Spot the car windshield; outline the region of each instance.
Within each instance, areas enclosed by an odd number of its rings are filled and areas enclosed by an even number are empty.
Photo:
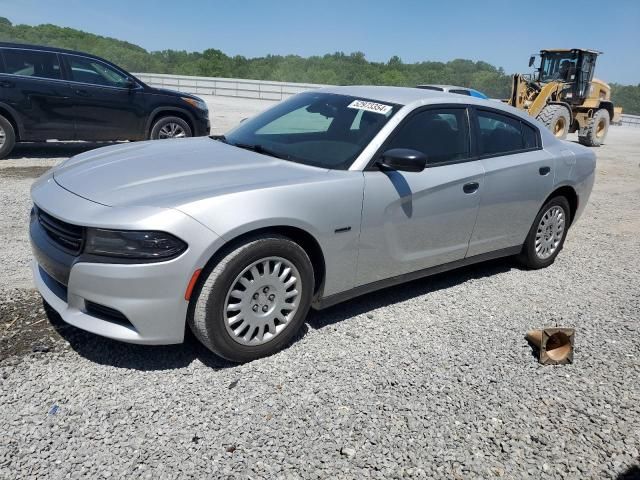
[[[394,104],[350,96],[317,92],[309,92],[297,95],[275,106],[252,119],[246,121],[224,137],[224,141],[232,145],[291,161],[328,169],[348,169],[357,157],[380,130],[397,111],[401,106]]]
[[[540,82],[546,82],[557,81],[566,82],[571,81],[575,78],[577,57],[573,52],[546,52],[543,56],[540,71]]]

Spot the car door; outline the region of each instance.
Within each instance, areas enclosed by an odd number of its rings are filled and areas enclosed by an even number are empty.
[[[128,75],[97,59],[69,54],[63,54],[68,80],[72,90],[73,108],[77,138],[83,140],[115,140],[138,139],[143,137],[145,114],[145,96],[141,88],[130,88]]]
[[[0,102],[8,106],[16,114],[21,140],[42,140],[53,139],[66,140],[75,139],[70,87],[62,80],[60,59],[57,53],[30,49],[8,48],[0,49],[4,65],[4,72],[0,72]]]
[[[357,270],[357,286],[458,260],[465,257],[476,219],[483,183],[484,171],[481,163],[472,157],[468,112],[464,106],[457,105],[435,108],[429,107],[416,111],[405,119],[383,146],[380,153],[393,148],[407,148],[420,151],[427,156],[427,168],[421,172],[384,171],[374,166],[364,172],[365,182],[360,242]]]
[[[471,256],[522,245],[540,207],[545,199],[552,191],[554,179],[554,161],[552,156],[542,149],[540,135],[538,128],[519,118],[498,110],[475,108],[473,127],[476,129],[477,147],[485,173],[484,186],[475,229],[469,247],[467,256]]]

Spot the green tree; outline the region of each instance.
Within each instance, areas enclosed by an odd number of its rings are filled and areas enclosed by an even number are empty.
[[[294,55],[270,55],[254,58],[240,56],[230,57],[218,49],[210,48],[200,52],[169,50],[150,52],[132,43],[50,24],[37,26],[15,25],[7,18],[0,17],[0,41],[7,41],[47,45],[83,51],[103,57],[130,71],[205,76],[212,76],[343,85],[356,84],[368,84],[410,86],[425,83],[453,84],[475,88],[495,98],[505,98],[509,95],[510,77],[501,69],[482,61],[457,59],[447,62],[426,61],[408,64],[395,54],[386,62],[369,62],[363,52],[337,52],[305,58]],[[640,85],[624,85],[612,84],[612,97],[615,105],[623,107],[625,113],[640,114]]]

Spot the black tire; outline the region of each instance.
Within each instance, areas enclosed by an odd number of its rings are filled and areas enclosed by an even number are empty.
[[[184,138],[193,136],[191,127],[189,125],[185,120],[179,117],[171,116],[165,116],[167,117],[162,117],[155,122],[150,132],[150,139],[153,140],[169,138]],[[163,131],[164,128],[171,130],[171,126],[177,126],[184,133],[177,137],[163,137]]]
[[[4,117],[0,115],[0,159],[7,157],[10,154],[14,147],[16,142],[15,132],[11,123]]]
[[[314,276],[312,264],[306,252],[296,243],[285,237],[277,235],[269,235],[252,239],[227,252],[219,262],[208,267],[201,273],[201,278],[193,294],[187,320],[191,329],[198,340],[217,355],[234,362],[246,362],[270,355],[278,351],[288,344],[301,327],[308,313],[312,298],[314,286]],[[225,317],[227,295],[230,290],[237,285],[236,280],[243,271],[254,263],[269,257],[280,257],[291,263],[298,271],[300,278],[294,289],[300,289],[298,296],[298,309],[282,330],[270,340],[258,345],[247,345],[238,342],[228,330]],[[247,300],[253,294],[247,290]]]
[[[589,121],[586,129],[583,135],[579,135],[579,143],[586,146],[597,147],[603,144],[607,135],[610,123],[610,119],[609,112],[605,109],[598,109]]]
[[[544,107],[537,117],[558,139],[566,139],[570,125],[570,113],[565,106],[552,104]]]
[[[558,196],[552,198],[541,208],[534,221],[525,241],[521,254],[518,256],[518,260],[525,266],[531,269],[538,269],[547,267],[552,264],[563,247],[569,227],[571,223],[571,212],[568,200],[563,196]],[[542,258],[536,251],[536,238],[543,216],[554,207],[559,207],[563,210],[564,220],[564,228],[559,243],[551,255],[547,258]]]

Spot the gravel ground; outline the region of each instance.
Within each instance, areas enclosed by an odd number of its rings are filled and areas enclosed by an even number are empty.
[[[582,219],[569,233],[565,249],[551,268],[525,272],[508,260],[490,262],[375,293],[311,315],[304,331],[289,348],[269,358],[238,366],[223,362],[190,339],[182,346],[145,347],[112,342],[65,325],[53,312],[47,312],[31,285],[27,266],[29,251],[26,229],[29,186],[43,168],[93,145],[76,144],[23,147],[12,160],[0,161],[0,257],[3,267],[0,277],[0,478],[203,478],[576,478],[638,478],[640,474],[640,241],[640,129],[611,128],[608,145],[598,149],[598,175],[592,199]],[[557,367],[540,367],[523,337],[527,329],[558,324],[577,328],[575,364]],[[229,125],[248,114],[226,98],[215,110]]]

